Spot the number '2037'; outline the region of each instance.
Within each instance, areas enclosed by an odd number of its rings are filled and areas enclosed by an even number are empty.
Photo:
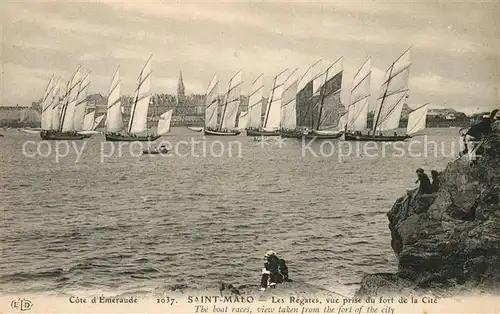
[[[161,304],[165,304],[172,305],[176,302],[174,298],[166,297],[164,298],[158,298],[156,299],[157,303]]]

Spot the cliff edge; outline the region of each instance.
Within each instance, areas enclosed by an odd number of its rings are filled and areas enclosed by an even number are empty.
[[[494,132],[483,141],[484,152],[474,165],[466,157],[449,163],[445,170],[440,174],[441,186],[437,193],[417,196],[409,202],[406,196],[399,198],[387,214],[392,237],[391,245],[398,259],[398,272],[393,274],[388,273],[368,275],[363,278],[360,289],[356,292],[357,296],[391,295],[405,293],[426,293],[433,292],[438,294],[453,295],[478,291],[497,294],[500,289],[500,209],[499,201],[500,191],[500,120],[492,125]]]
[[[449,163],[445,170],[440,174],[441,186],[438,192],[430,195],[420,195],[409,201],[406,196],[399,198],[388,213],[389,225],[392,238],[391,245],[398,259],[398,272],[393,274],[388,273],[368,275],[363,278],[360,289],[356,292],[357,296],[391,295],[405,293],[426,293],[433,292],[453,295],[475,291],[498,293],[500,285],[500,208],[499,204],[500,186],[500,120],[491,125],[494,131],[483,142],[484,152],[473,166],[466,157]]]

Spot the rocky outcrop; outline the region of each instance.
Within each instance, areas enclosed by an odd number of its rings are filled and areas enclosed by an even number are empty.
[[[465,158],[450,162],[445,170],[440,175],[442,185],[438,192],[430,195],[413,196],[413,191],[397,200],[388,214],[389,226],[392,237],[391,245],[398,258],[398,271],[394,274],[374,274],[365,277],[356,295],[361,296],[388,294],[399,294],[410,289],[413,293],[435,291],[445,292],[479,290],[498,293],[500,285],[500,207],[499,203],[500,189],[500,121],[493,125],[494,133],[487,137],[482,145],[484,151],[474,164]]]

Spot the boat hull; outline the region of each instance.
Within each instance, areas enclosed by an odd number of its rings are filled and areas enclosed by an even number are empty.
[[[344,139],[347,141],[364,141],[385,142],[393,142],[404,141],[408,139],[413,137],[408,135],[400,136],[384,136],[362,135],[358,135],[350,134],[346,133]]]
[[[204,128],[202,127],[198,127],[188,126],[187,128],[195,132],[202,132]]]
[[[280,134],[281,137],[286,138],[301,138],[302,136],[303,135],[299,132],[293,131],[282,131]]]
[[[80,134],[70,134],[61,132],[48,134],[41,131],[40,135],[43,141],[44,140],[80,140],[84,139],[84,136]]]
[[[273,131],[257,130],[247,129],[246,131],[246,135],[249,136],[280,136],[281,132],[279,130]]]
[[[235,136],[240,134],[242,132],[240,131],[231,131],[227,132],[219,131],[214,131],[206,130],[205,128],[204,133],[206,135],[224,136]]]
[[[281,133],[281,137],[287,138],[308,139],[322,140],[332,139],[336,139],[340,138],[343,134],[343,132],[333,133],[316,133],[313,131],[308,133],[294,132],[283,132]]]
[[[168,152],[168,150],[164,151],[150,151],[144,150],[143,153],[143,155],[152,155],[167,154]]]
[[[106,141],[117,142],[137,142],[135,141],[143,142],[154,141],[161,137],[158,135],[138,136],[125,135],[121,134],[105,134]]]
[[[300,137],[307,139],[313,139],[318,140],[325,139],[323,140],[332,139],[337,139],[343,136],[343,132],[327,134],[323,134],[319,133],[311,132],[312,133],[304,134]]]
[[[25,133],[30,134],[40,134],[41,130],[33,129],[28,129],[22,128],[24,129],[18,129]]]

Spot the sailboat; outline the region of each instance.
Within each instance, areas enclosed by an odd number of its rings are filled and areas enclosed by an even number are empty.
[[[80,140],[84,138],[84,135],[78,134],[74,125],[75,107],[77,103],[82,81],[80,78],[81,66],[79,66],[68,81],[66,88],[66,91],[63,97],[62,103],[60,103],[56,110],[52,109],[52,123],[49,129],[42,129],[40,135],[43,140]]]
[[[220,101],[218,93],[218,81],[217,74],[215,74],[209,85],[207,89],[205,101],[205,125],[204,129],[217,129],[217,121],[219,102]]]
[[[205,123],[204,135],[233,136],[240,134],[242,132],[236,129],[236,118],[240,102],[242,78],[243,71],[239,70],[230,80],[228,84],[228,89],[224,98],[224,105],[222,106],[221,121],[217,126],[214,126],[214,116],[217,123],[217,109],[218,97],[213,103],[213,93],[217,91],[218,82],[214,83],[214,87],[210,90],[210,85],[207,94],[207,104],[206,115],[208,110],[210,116],[208,120],[209,124]]]
[[[295,95],[292,95],[290,90],[296,88],[292,85],[293,81],[286,87],[283,96],[282,109],[286,108],[286,112],[284,114],[289,117],[283,117],[283,109],[282,112],[282,120],[285,119],[285,122],[282,121],[282,126],[280,132],[281,137],[292,138],[301,138],[302,134],[301,130],[299,129],[299,125],[304,121],[310,106],[308,104],[310,101],[313,94],[312,89],[313,80],[322,75],[317,72],[324,72],[319,70],[319,66],[323,59],[320,59],[315,62],[306,70],[298,81],[297,84]],[[292,121],[292,114],[296,117],[295,122]]]
[[[123,129],[123,109],[121,105],[120,94],[120,88],[121,82],[119,78],[119,66],[113,76],[108,90],[107,109],[106,113],[105,128],[104,134],[110,133],[115,134]]]
[[[54,79],[54,75],[52,75],[46,87],[44,94],[40,103],[41,115],[40,124],[41,128],[22,128],[21,131],[31,134],[39,134],[43,129],[48,130],[51,128],[52,112],[53,105],[57,100],[59,89],[59,78],[56,82]]]
[[[397,135],[397,132],[393,135],[384,135],[380,132],[384,131],[394,130],[398,128],[403,105],[408,97],[409,87],[408,89],[409,72],[411,64],[410,59],[410,47],[399,57],[395,60],[385,73],[384,80],[380,91],[380,95],[377,100],[377,108],[371,134],[366,135],[347,133],[345,135],[345,140],[366,141],[379,141],[384,142],[391,141],[403,141],[412,137],[408,134],[402,135]],[[375,132],[379,132],[378,136]]]
[[[80,83],[77,95],[77,101],[75,105],[73,121],[75,131],[84,131],[84,124],[85,114],[87,106],[87,90],[90,84],[90,71]]]
[[[121,130],[113,131],[107,129],[105,135],[106,141],[124,141],[128,142],[137,141],[153,141],[159,138],[161,136],[152,134],[142,135],[138,135],[145,131],[149,132],[147,124],[151,93],[150,94],[151,78],[151,72],[152,74],[151,66],[152,54],[146,62],[138,77],[138,85],[135,92],[134,101],[132,105],[130,117],[126,132],[125,134],[119,133],[113,133]],[[110,108],[109,98],[108,100],[108,113]],[[113,119],[118,115],[115,112]],[[116,111],[119,109],[113,109]]]
[[[247,129],[247,136],[280,136],[281,112],[281,100],[283,88],[286,81],[287,80],[283,80],[282,75],[289,71],[286,69],[276,75],[273,81],[273,85],[269,92],[269,96],[264,117],[262,124],[262,127],[257,130],[253,129]],[[252,114],[252,121],[254,119]],[[256,112],[254,115],[257,116]]]
[[[308,139],[337,139],[343,135],[343,131],[334,130],[337,126],[339,117],[340,101],[340,94],[341,90],[343,73],[342,64],[342,57],[327,68],[323,74],[312,81],[312,89],[316,90],[312,97],[309,104],[311,113],[310,118],[310,122],[307,129],[298,134],[300,137]],[[336,69],[339,65],[339,70]]]
[[[157,130],[157,134],[160,136],[166,135],[170,131],[172,114],[173,110],[171,109],[161,115],[160,116],[158,121]],[[152,150],[148,149],[149,150],[143,150],[143,154],[163,154],[168,153],[168,149],[162,145],[159,149],[157,148],[156,148]]]
[[[352,135],[360,135],[362,131],[365,131],[367,127],[367,123],[369,103],[369,98],[371,94],[371,56],[365,62],[358,70],[353,79],[350,94],[350,98],[346,113],[341,118],[339,122],[339,128],[344,129],[345,136]]]

